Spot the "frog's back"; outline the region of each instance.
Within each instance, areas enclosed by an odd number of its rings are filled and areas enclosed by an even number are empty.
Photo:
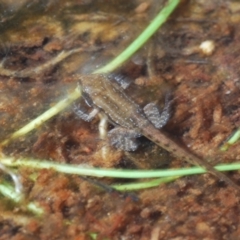
[[[109,116],[113,122],[123,127],[129,128],[131,129],[135,128],[139,128],[139,122],[145,120],[145,118],[140,109],[138,105],[133,102],[122,90],[122,89],[115,84],[105,76],[95,74],[97,75],[90,75],[85,78],[85,76],[82,80],[83,91],[89,94],[95,106],[103,110],[105,114]]]

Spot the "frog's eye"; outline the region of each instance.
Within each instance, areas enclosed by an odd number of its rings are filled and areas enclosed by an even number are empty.
[[[114,80],[124,89],[128,88],[131,83],[131,79],[123,74],[119,73],[112,73],[107,76],[109,80]]]

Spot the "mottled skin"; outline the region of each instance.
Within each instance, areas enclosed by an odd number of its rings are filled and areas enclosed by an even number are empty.
[[[94,74],[96,75],[82,76],[80,79],[80,83],[82,87],[82,91],[91,97],[94,106],[98,108],[104,112],[110,119],[115,125],[118,125],[127,129],[134,130],[138,133],[144,136],[159,146],[163,148],[177,156],[177,157],[182,159],[193,164],[196,164],[204,168],[219,178],[232,186],[240,192],[239,186],[235,184],[232,180],[222,173],[215,170],[213,166],[207,162],[191,153],[189,150],[178,144],[174,141],[163,131],[155,128],[155,127],[148,119],[140,107],[129,98],[122,90],[118,85],[108,80],[106,76],[102,75]]]

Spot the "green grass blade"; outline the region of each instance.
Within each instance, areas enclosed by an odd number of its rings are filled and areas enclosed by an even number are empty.
[[[103,67],[95,71],[94,73],[106,73],[111,72],[118,68],[119,67],[127,60],[138,50],[141,48],[162,25],[167,19],[172,12],[174,11],[178,4],[179,4],[180,0],[169,0],[167,4],[158,14],[143,32],[119,55],[112,61],[110,63]]]
[[[77,165],[71,165],[52,162],[40,160],[20,159],[16,159],[9,157],[5,157],[0,160],[2,164],[5,164],[6,166],[17,167],[23,166],[37,169],[45,169],[43,168],[52,169],[67,174],[74,174],[86,176],[102,177],[125,178],[133,179],[152,178],[166,177],[177,176],[184,176],[198,174],[206,173],[206,170],[200,167],[196,167],[177,169],[155,170],[137,170],[115,169],[100,169],[89,167]],[[240,163],[234,163],[230,164],[223,164],[215,166],[215,169],[219,171],[231,171],[240,169]]]
[[[110,186],[119,191],[132,191],[139,190],[156,187],[160,185],[160,184],[167,183],[171,182],[180,177],[178,176],[174,177],[165,177],[157,179],[156,179],[149,181],[133,183],[121,184],[112,185]]]

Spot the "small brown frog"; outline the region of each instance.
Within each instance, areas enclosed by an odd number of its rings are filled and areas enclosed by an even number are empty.
[[[151,103],[142,109],[131,99],[125,94],[121,87],[109,79],[105,75],[94,74],[80,77],[80,82],[82,89],[84,98],[86,99],[88,104],[95,108],[89,117],[78,108],[75,112],[83,119],[90,121],[97,112],[96,109],[104,112],[108,116],[110,120],[116,127],[109,132],[109,136],[111,144],[124,150],[131,151],[136,150],[137,144],[133,139],[142,135],[161,147],[172,153],[178,157],[188,162],[199,165],[207,170],[239,191],[240,189],[232,180],[222,173],[214,169],[212,165],[193,154],[188,150],[174,141],[163,131],[158,130],[167,122],[169,115],[168,111],[169,103],[167,103],[161,115],[155,105]]]

